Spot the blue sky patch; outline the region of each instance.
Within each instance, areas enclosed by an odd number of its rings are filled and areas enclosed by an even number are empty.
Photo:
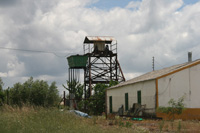
[[[127,6],[129,2],[134,1],[143,1],[141,0],[99,0],[99,1],[89,6],[90,7],[94,7],[105,10],[108,10],[115,7],[119,7],[123,8]],[[185,5],[192,4],[193,4],[199,1],[200,0],[183,0],[185,4]]]

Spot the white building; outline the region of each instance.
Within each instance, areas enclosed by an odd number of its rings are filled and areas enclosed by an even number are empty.
[[[200,60],[196,60],[181,64],[150,72],[117,85],[107,89],[106,100],[107,113],[117,112],[120,106],[124,105],[124,112],[132,107],[133,103],[139,103],[142,105],[146,105],[146,113],[151,113],[159,117],[164,117],[163,114],[156,113],[156,108],[161,106],[168,107],[168,101],[171,99],[177,100],[177,99],[185,95],[184,103],[186,108],[187,108],[184,112],[179,118],[186,119],[200,119]]]

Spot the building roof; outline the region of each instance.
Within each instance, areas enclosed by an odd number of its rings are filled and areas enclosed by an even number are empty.
[[[191,67],[195,65],[200,64],[200,59],[194,61],[183,63],[184,64],[180,64],[169,67],[158,70],[152,71],[142,75],[126,81],[119,84],[115,86],[109,88],[107,89],[111,89],[121,87],[127,85],[133,84],[135,83],[149,80],[158,79],[166,76],[177,72],[187,68]]]
[[[107,44],[111,44],[114,39],[115,41],[115,38],[110,36],[86,36],[84,42],[84,43],[88,43],[101,42],[105,42]]]

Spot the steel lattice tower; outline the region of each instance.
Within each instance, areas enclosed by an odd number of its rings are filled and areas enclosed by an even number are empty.
[[[121,82],[125,81],[125,79],[121,68],[117,58],[117,41],[112,37],[102,37],[90,36],[86,36],[84,42],[83,47],[84,51],[84,55],[89,57],[88,58],[87,63],[85,68],[84,69],[84,76],[85,94],[85,98],[91,97],[92,93],[92,89],[95,84],[100,83],[109,84],[110,81],[116,81]]]

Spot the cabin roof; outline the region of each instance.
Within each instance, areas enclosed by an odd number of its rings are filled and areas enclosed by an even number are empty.
[[[107,44],[111,44],[114,39],[115,41],[115,38],[110,36],[86,36],[84,40],[84,43],[88,43],[101,42],[105,42]]]

